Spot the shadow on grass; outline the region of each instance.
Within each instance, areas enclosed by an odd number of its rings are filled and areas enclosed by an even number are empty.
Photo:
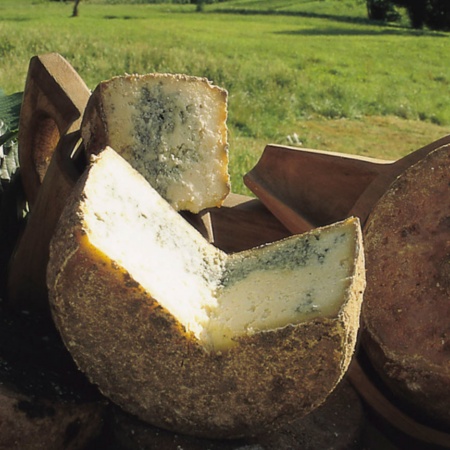
[[[295,16],[309,18],[325,19],[348,23],[371,24],[375,23],[367,18],[347,16],[343,16],[300,11],[280,11],[273,9],[264,10],[240,8],[224,8],[210,11],[216,13],[234,14],[243,15],[263,15],[286,16]]]
[[[105,15],[103,18],[107,20],[133,20],[141,18],[137,16],[123,15]]]
[[[421,37],[425,36],[438,37],[443,37],[448,38],[449,34],[434,32],[423,30],[415,30],[407,28],[384,28],[374,29],[376,28],[366,29],[362,28],[358,29],[349,29],[334,27],[325,27],[323,28],[313,28],[309,29],[289,30],[276,32],[273,34],[288,35],[315,36],[360,36],[379,36],[383,35],[396,36],[414,36]]]
[[[31,21],[32,19],[28,17],[5,17],[7,18],[0,17],[0,22],[24,22]]]
[[[391,35],[416,36],[450,37],[450,33],[439,32],[424,30],[417,30],[407,27],[403,27],[399,25],[393,25],[379,21],[375,21],[361,17],[343,16],[300,11],[278,11],[274,9],[263,10],[239,8],[225,8],[220,10],[210,11],[212,12],[219,13],[245,15],[260,15],[289,16],[330,20],[331,21],[352,24],[379,26],[379,29],[343,29],[335,27],[325,28],[295,30],[275,33],[277,34],[320,35]]]

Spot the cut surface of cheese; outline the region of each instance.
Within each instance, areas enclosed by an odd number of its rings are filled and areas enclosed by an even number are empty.
[[[83,212],[87,236],[92,244],[122,267],[172,315],[209,350],[222,350],[233,344],[233,340],[243,335],[276,328],[321,316],[335,316],[338,312],[344,295],[352,281],[354,257],[358,244],[352,231],[357,227],[356,221],[322,232],[315,232],[300,239],[294,237],[250,251],[227,255],[208,242],[172,208],[159,194],[140,178],[125,176],[122,161],[113,153],[99,162],[104,180],[100,183],[93,182],[86,185]],[[127,184],[124,191],[124,182],[115,174],[124,174]]]
[[[306,235],[301,239],[295,236],[254,249],[229,255],[220,278],[220,284],[215,294],[217,305],[209,310],[209,322],[206,328],[214,347],[220,348],[231,344],[236,337],[295,324],[321,317],[333,317],[337,315],[342,305],[342,299],[353,281],[354,259],[357,243],[352,228],[358,225],[355,220],[331,229],[316,231]]]
[[[117,76],[99,84],[92,94],[85,111],[82,126],[82,136],[88,153],[96,153],[107,145],[112,147],[118,152],[176,209],[197,212],[207,207],[219,206],[229,191],[227,127],[227,92],[203,78],[182,75],[162,74]]]
[[[359,220],[353,219],[239,253],[228,255],[208,242],[112,149],[106,149],[97,156],[78,184],[64,213],[52,242],[48,281],[54,317],[64,339],[78,364],[100,388],[123,408],[156,425],[186,433],[228,437],[248,434],[286,415],[304,413],[323,401],[345,372],[354,351],[364,282],[364,262]]]

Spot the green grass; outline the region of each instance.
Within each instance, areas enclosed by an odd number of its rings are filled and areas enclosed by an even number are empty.
[[[178,72],[207,77],[229,91],[229,120],[231,169],[233,188],[236,192],[245,192],[241,178],[257,160],[266,143],[289,144],[288,136],[297,136],[304,146],[394,159],[450,132],[450,109],[449,34],[412,30],[404,23],[383,25],[366,20],[365,2],[360,0],[272,1],[235,0],[206,6],[204,13],[195,13],[195,5],[125,5],[86,0],[80,4],[80,18],[70,18],[72,3],[17,0],[0,0],[0,87],[7,93],[23,89],[30,56],[47,52],[59,52],[71,63],[91,88],[104,79],[121,73]]]

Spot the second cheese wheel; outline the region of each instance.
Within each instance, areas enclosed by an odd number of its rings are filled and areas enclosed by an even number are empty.
[[[363,309],[363,318],[365,326],[364,341],[365,347],[375,367],[395,394],[420,415],[446,427],[450,425],[450,144],[436,150],[404,172],[390,187],[369,216],[364,232],[367,269],[367,287]]]

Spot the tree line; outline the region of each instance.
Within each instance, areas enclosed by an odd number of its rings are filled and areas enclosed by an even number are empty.
[[[412,27],[418,29],[425,27],[434,30],[450,31],[450,0],[366,0],[369,19],[383,21],[395,21],[399,19],[400,15],[396,7],[402,7],[406,8],[410,21]]]
[[[397,8],[402,7],[406,9],[412,27],[418,29],[425,27],[433,30],[450,31],[450,0],[366,0],[368,18],[372,20],[381,21],[389,21],[394,22],[399,20],[401,16]],[[163,1],[149,0],[148,3],[192,3],[197,5],[197,11],[204,11],[204,4],[214,3],[228,0],[167,0]],[[81,0],[74,0],[73,16],[77,17],[79,4]],[[145,4],[145,0],[140,2]]]

